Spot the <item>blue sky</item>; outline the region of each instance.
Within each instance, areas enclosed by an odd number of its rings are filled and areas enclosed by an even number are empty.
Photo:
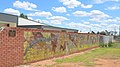
[[[85,32],[89,32],[90,30],[97,31],[95,32],[100,31],[106,30],[111,31],[118,31],[118,30],[120,23],[120,1],[118,0],[1,0],[0,5],[0,12],[7,13],[11,14],[18,15],[21,13],[23,13],[27,15],[29,19],[35,20],[44,23],[54,26],[62,27],[66,28],[77,29],[80,31]]]

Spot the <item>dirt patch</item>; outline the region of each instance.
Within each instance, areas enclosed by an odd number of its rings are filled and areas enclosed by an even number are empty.
[[[42,61],[40,62],[30,64],[30,66],[28,67],[89,67],[84,64],[85,63],[80,62],[74,63],[76,62],[64,63],[57,63],[53,61],[53,60],[57,59],[55,58],[56,59]],[[97,58],[96,60],[95,58],[94,65],[95,63],[94,67],[120,67],[120,59],[112,59],[114,58],[110,59],[103,59]]]
[[[73,63],[63,63],[54,65],[51,67],[85,67],[84,63],[78,62],[80,63],[76,63],[72,62]]]
[[[97,59],[94,61],[95,65],[95,67],[120,67],[120,59],[112,59],[114,58],[110,59],[98,59],[100,58]]]

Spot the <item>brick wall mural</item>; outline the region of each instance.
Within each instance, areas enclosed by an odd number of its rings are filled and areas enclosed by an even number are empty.
[[[18,28],[7,27],[1,32],[0,33],[0,67],[11,67],[22,64],[36,61],[44,59],[48,59],[49,58],[63,55],[68,54],[81,50],[88,48],[94,47],[94,46],[98,45],[99,41],[99,35],[88,34],[70,33],[56,31],[42,30],[36,29]]]
[[[25,38],[24,45],[24,62],[29,62],[43,59],[51,57],[60,55],[64,54],[68,54],[74,51],[76,51],[85,46],[88,47],[92,46],[94,43],[94,45],[97,44],[97,39],[96,35],[88,35],[73,33],[65,33],[61,32],[63,33],[47,32],[31,32],[33,31],[27,32],[25,30],[24,35],[24,40]]]

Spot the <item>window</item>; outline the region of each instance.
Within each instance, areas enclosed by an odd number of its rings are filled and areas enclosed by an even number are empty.
[[[62,30],[62,32],[66,32],[66,30]]]
[[[7,27],[9,27],[9,24],[7,24]]]
[[[9,34],[8,32],[9,36],[10,37],[15,37],[16,35],[16,31],[14,30],[9,30]]]

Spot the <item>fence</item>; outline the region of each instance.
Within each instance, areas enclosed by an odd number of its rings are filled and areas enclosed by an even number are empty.
[[[43,30],[35,29],[19,28],[15,28],[7,27],[1,32],[0,33],[0,67],[11,67],[13,66],[22,64],[36,61],[45,59],[62,55],[72,53],[76,51],[82,50],[84,49],[93,47],[98,45],[99,43],[99,35],[87,34],[74,33],[70,33],[55,31]]]

